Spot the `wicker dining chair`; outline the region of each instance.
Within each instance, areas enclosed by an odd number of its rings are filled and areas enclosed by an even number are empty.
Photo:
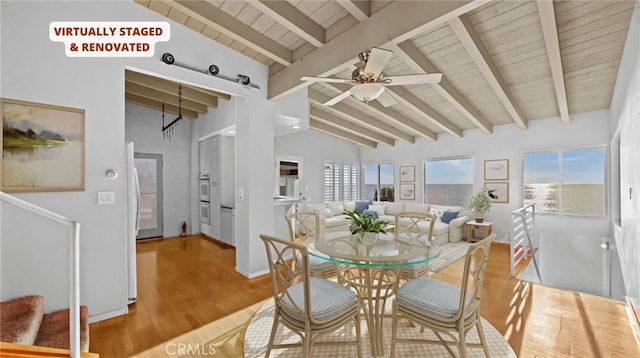
[[[312,237],[318,238],[321,234],[320,229],[320,218],[318,214],[314,212],[304,212],[290,211],[285,216],[290,235],[290,241],[297,242]],[[337,269],[342,270],[344,265],[336,265],[328,260],[324,260],[310,255],[309,260],[309,265],[311,276],[315,277],[330,278],[337,276]],[[300,266],[301,257],[296,256],[295,261],[295,266]]]
[[[462,280],[460,287],[456,286],[428,277],[419,277],[408,281],[399,288],[393,303],[393,310],[391,346],[391,357],[395,356],[395,346],[397,342],[410,343],[422,343],[443,345],[454,358],[455,354],[449,345],[455,345],[461,358],[467,357],[467,348],[483,348],[485,356],[489,358],[489,352],[482,328],[480,312],[480,304],[482,289],[491,242],[495,239],[497,234],[493,233],[488,237],[470,246],[466,254]],[[398,323],[402,318],[434,332],[439,340],[403,339],[398,338]],[[466,336],[476,326],[480,343],[468,343]],[[442,333],[452,339],[445,340]]]
[[[269,357],[271,350],[276,349],[295,347],[302,347],[302,357],[310,357],[313,345],[345,345],[352,346],[356,344],[357,356],[361,358],[361,340],[359,316],[360,311],[355,292],[333,281],[322,278],[310,276],[308,250],[305,245],[263,234],[259,236],[265,244],[271,277],[273,294],[275,306],[274,319],[265,357]],[[275,344],[274,339],[280,322],[301,338],[301,343],[287,343]],[[355,328],[355,336],[353,340],[326,341],[314,342],[319,335],[333,332],[345,326],[345,331],[341,335],[341,339],[352,334],[351,327]],[[300,257],[300,270],[295,270],[288,264],[289,258],[293,255]]]
[[[401,212],[395,215],[394,239],[398,240],[409,239],[415,240],[425,245],[432,245],[433,233],[436,217],[430,214],[415,212]],[[407,280],[428,274],[429,268],[429,263],[421,263],[423,264],[409,265],[403,267],[400,274],[400,279]]]

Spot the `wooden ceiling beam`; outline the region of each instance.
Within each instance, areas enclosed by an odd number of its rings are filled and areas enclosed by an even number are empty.
[[[521,129],[527,130],[527,121],[517,105],[514,97],[495,64],[470,20],[467,15],[462,16],[449,20],[449,24],[460,41],[486,80],[515,122]]]
[[[361,22],[367,19],[370,15],[370,0],[337,0],[338,4],[340,5],[348,12],[357,20]]]
[[[361,112],[354,108],[342,103],[339,103],[327,108],[327,110],[336,112],[340,114],[348,117],[372,129],[380,131],[397,139],[401,139],[411,144],[415,143],[415,138],[411,135],[389,124],[388,122],[369,117],[365,117]],[[308,89],[308,94],[309,100],[315,104],[322,105],[332,98],[312,89]]]
[[[128,81],[125,81],[125,91],[134,94],[169,104],[177,106],[179,105],[179,97],[177,92],[172,94],[164,92],[142,85]],[[206,114],[208,106],[182,98],[181,105],[183,109],[187,109]]]
[[[346,131],[341,130],[330,125],[324,123],[315,119],[310,119],[310,128],[341,139],[349,141],[353,143],[370,147],[375,149],[377,146],[377,142],[370,140]]]
[[[196,90],[190,86],[167,80],[157,77],[151,76],[136,72],[127,70],[125,73],[125,80],[132,83],[155,89],[168,94],[177,94],[180,86],[182,86],[182,97],[184,99],[199,103],[210,107],[217,108],[218,104],[218,97],[205,92]]]
[[[562,124],[569,124],[570,122],[567,97],[561,56],[555,15],[554,6],[552,1],[536,1],[546,48],[550,66],[558,105]]]
[[[484,118],[480,111],[475,108],[472,103],[453,86],[444,75],[439,83],[430,85],[477,127],[487,134],[493,134],[493,127],[491,123]],[[399,44],[394,44],[390,46],[393,51],[397,55],[410,67],[415,71],[429,73],[440,73],[441,71],[437,68],[412,44],[410,39]]]
[[[327,76],[332,74],[338,69],[346,68],[354,62],[358,53],[391,41],[401,42],[441,25],[454,18],[484,4],[483,0],[465,1],[397,1],[390,4],[368,18],[345,31],[329,41],[323,46],[310,52],[286,68],[272,75],[268,82],[268,99],[275,100],[310,84],[299,80],[304,76]],[[390,21],[393,19],[401,19],[401,21]]]
[[[157,110],[162,112],[162,102],[161,102],[134,94],[129,92],[125,92],[125,99],[126,101]],[[196,119],[198,116],[198,112],[182,108],[181,112],[183,116],[192,119]],[[165,112],[175,115],[179,114],[178,107],[170,104],[165,104]]]
[[[248,1],[249,4],[273,19],[278,23],[299,36],[316,47],[320,47],[324,45],[325,41],[325,29],[313,21],[301,12],[295,7],[285,1],[280,0],[276,1],[270,0],[261,0],[257,1]]]
[[[227,36],[260,53],[286,66],[290,65],[293,60],[293,55],[292,51],[263,34],[259,32],[228,14],[224,11],[205,1],[176,0],[169,3],[186,14],[204,23]]]
[[[394,86],[392,87],[387,87],[386,91],[394,96],[397,101],[407,106],[416,113],[452,135],[461,138],[463,133],[461,129],[445,118],[431,107],[422,101],[410,91],[406,88],[402,86]],[[427,131],[432,135],[422,134],[426,137],[435,141],[437,140],[437,135],[431,131]]]
[[[395,146],[395,140],[392,138],[381,134],[377,132],[356,124],[340,117],[312,106],[310,110],[310,114],[311,118],[314,118],[343,129],[375,141],[384,143],[391,146]]]

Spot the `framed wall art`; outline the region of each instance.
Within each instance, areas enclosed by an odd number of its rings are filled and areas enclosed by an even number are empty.
[[[501,159],[499,160],[484,160],[484,180],[509,180],[509,159]]]
[[[415,180],[415,166],[411,165],[409,166],[400,166],[400,182],[414,182]]]
[[[496,203],[509,203],[509,182],[485,182],[484,187],[488,189],[489,197],[491,202]]]
[[[8,192],[49,191],[80,191],[85,189],[85,110],[66,107],[0,98],[0,108],[3,118],[2,157],[1,162],[2,174],[0,181],[2,190]]]
[[[400,199],[403,200],[415,200],[415,184],[400,184]]]

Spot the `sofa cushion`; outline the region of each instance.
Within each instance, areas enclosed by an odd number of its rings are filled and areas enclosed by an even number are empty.
[[[344,210],[350,211],[354,211],[356,208],[356,203],[353,201],[348,201],[343,203]]]
[[[316,213],[320,216],[326,218],[330,218],[334,216],[332,212],[327,208],[323,208],[325,209],[320,209],[316,210]]]
[[[412,212],[425,213],[425,214],[429,212],[430,205],[429,204],[415,203],[405,203],[404,211],[407,212]]]
[[[327,207],[325,203],[306,203],[300,211],[303,212],[318,212],[318,210],[322,210],[326,208]]]
[[[385,215],[385,206],[383,205],[370,205],[368,208],[368,210],[372,210],[377,212],[379,217],[380,216]]]
[[[345,225],[346,221],[343,217],[337,216],[333,216],[335,217],[327,218],[325,222],[325,227],[329,228],[338,226]]]
[[[327,202],[326,205],[332,213],[334,215],[340,215],[345,210],[342,202]]]
[[[446,211],[445,211],[441,219],[443,223],[449,224],[451,220],[455,219],[458,216],[459,212],[460,211],[454,211],[448,210]]]
[[[384,213],[387,215],[396,215],[404,211],[405,204],[403,203],[389,203],[391,202],[384,204]]]
[[[363,201],[356,201],[355,204],[355,210],[357,210],[361,212],[363,212],[368,209],[369,205],[373,204],[371,203],[373,202],[369,200],[365,200]]]
[[[463,208],[459,206],[453,206],[435,205],[431,205],[431,208],[441,209],[444,211],[449,210],[453,211],[457,211],[460,213],[462,212]]]

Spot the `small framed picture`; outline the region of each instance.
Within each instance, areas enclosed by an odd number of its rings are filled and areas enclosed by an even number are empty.
[[[414,182],[415,180],[415,166],[411,165],[409,166],[400,166],[400,182]]]
[[[484,187],[488,189],[488,193],[490,198],[490,201],[494,203],[509,203],[509,182],[485,182]]]
[[[484,180],[509,180],[509,159],[501,159],[499,160],[484,160]]]
[[[400,184],[399,189],[400,187],[400,199],[403,200],[415,200],[415,184]]]

